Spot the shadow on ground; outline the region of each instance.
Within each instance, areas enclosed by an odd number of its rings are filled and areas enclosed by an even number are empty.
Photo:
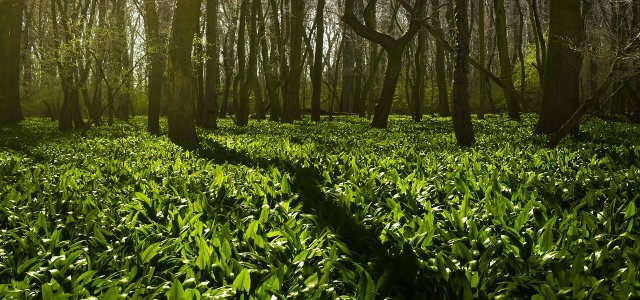
[[[186,150],[195,151],[201,157],[219,164],[229,164],[263,168],[275,167],[288,173],[292,179],[290,186],[293,193],[298,194],[303,202],[303,209],[305,213],[317,216],[320,225],[329,229],[333,232],[346,244],[353,255],[353,259],[360,264],[368,267],[368,271],[372,277],[378,284],[378,298],[389,296],[394,298],[419,299],[436,293],[435,283],[430,281],[429,274],[423,274],[424,268],[420,268],[420,263],[413,248],[406,243],[403,249],[398,253],[378,240],[379,232],[368,228],[355,221],[346,208],[341,207],[336,200],[322,191],[322,171],[315,168],[299,166],[287,161],[255,158],[246,153],[230,149],[215,141],[208,140],[203,142],[198,146],[193,145],[185,146]]]

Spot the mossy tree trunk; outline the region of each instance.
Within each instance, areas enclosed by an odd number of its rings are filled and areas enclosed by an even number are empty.
[[[455,31],[456,49],[454,59],[454,77],[453,90],[452,113],[452,118],[457,144],[462,147],[470,146],[475,143],[474,133],[470,115],[468,85],[468,67],[467,58],[469,54],[469,39],[468,16],[468,0],[456,0],[454,9],[455,11]]]
[[[494,0],[495,18],[496,41],[499,55],[500,75],[500,79],[507,87],[507,89],[503,89],[505,98],[507,103],[507,107],[509,118],[513,120],[520,120],[520,104],[514,89],[514,85],[512,75],[512,69],[508,49],[508,45],[506,23],[506,15],[504,5],[504,0]]]
[[[549,134],[556,132],[577,110],[580,104],[580,75],[582,67],[582,55],[578,49],[582,45],[584,28],[580,0],[555,0],[550,3],[550,13],[549,34],[546,65],[544,73],[542,109],[536,129],[536,133]]]
[[[168,65],[168,72],[171,76],[172,80],[169,81],[169,98],[168,117],[169,137],[173,142],[180,143],[191,143],[197,141],[197,135],[195,125],[194,107],[192,101],[192,67],[191,50],[193,47],[194,36],[198,28],[201,0],[177,0],[176,6],[173,18],[171,35],[169,44]]]
[[[20,48],[23,14],[25,4],[23,0],[5,0],[0,3],[0,66],[2,66],[2,70],[0,70],[0,126],[18,122],[23,119],[23,115],[20,105],[19,78],[20,80]]]
[[[207,0],[206,9],[207,16],[206,19],[206,53],[205,100],[202,124],[203,128],[212,129],[217,129],[218,103],[219,68],[218,19],[218,0]]]
[[[320,121],[321,96],[323,63],[323,52],[324,44],[323,46],[324,26],[324,14],[325,0],[318,0],[317,2],[315,19],[316,33],[313,74],[313,87],[311,116],[311,120],[316,122]]]

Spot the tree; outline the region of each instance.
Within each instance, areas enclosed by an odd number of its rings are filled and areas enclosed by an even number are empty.
[[[23,0],[5,0],[0,3],[0,66],[2,66],[0,73],[0,126],[21,121],[23,116],[20,104],[20,47],[22,28],[23,13],[25,4]]]
[[[448,116],[451,114],[449,106],[449,100],[446,75],[445,70],[445,55],[442,43],[436,43],[435,71],[438,90],[438,111],[441,116]],[[440,7],[439,0],[432,0],[432,17],[433,27],[438,31],[441,36],[443,34],[441,27],[439,10],[440,12]]]
[[[551,134],[558,130],[578,109],[580,102],[580,75],[582,67],[582,55],[579,49],[583,41],[583,32],[584,28],[580,0],[555,0],[550,3],[550,16],[548,46],[543,82],[543,92],[542,109],[536,129],[536,133]]]
[[[280,110],[280,101],[277,86],[277,75],[274,69],[272,61],[277,61],[277,43],[274,37],[271,38],[271,50],[269,51],[268,41],[266,32],[265,17],[262,7],[262,1],[257,2],[258,7],[257,11],[258,15],[258,36],[260,39],[260,45],[263,71],[269,103],[270,113],[270,120],[275,121],[279,120]]]
[[[153,134],[158,134],[160,130],[159,120],[160,116],[160,106],[162,94],[163,81],[163,57],[162,44],[159,32],[159,20],[155,0],[144,0],[145,29],[147,37],[146,42],[146,48],[148,59],[148,117],[147,130]]]
[[[249,6],[251,0],[242,0],[240,8],[240,14],[237,50],[238,60],[238,78],[243,84],[240,88],[238,101],[235,107],[235,112],[236,116],[235,121],[236,125],[240,126],[244,126],[248,124],[249,112],[249,99],[252,88],[251,83],[253,76],[251,73],[251,61],[249,64],[249,68],[246,68],[246,52],[245,48],[246,32],[246,23],[248,18],[252,26],[255,28],[255,18],[249,18]],[[254,36],[253,28],[249,28],[249,32]],[[254,12],[251,12],[251,16],[253,16]],[[249,47],[253,49],[252,46]]]
[[[468,0],[456,0],[454,9],[455,11],[455,33],[456,47],[454,67],[453,99],[452,106],[452,118],[457,144],[462,147],[471,146],[475,141],[469,106],[468,79],[468,69],[467,58],[469,54],[469,40],[468,17]]]
[[[172,25],[171,38],[170,36],[168,59],[168,72],[172,78],[169,82],[169,100],[168,115],[169,137],[174,143],[182,143],[197,142],[197,137],[194,115],[194,106],[192,102],[191,92],[192,86],[191,78],[192,74],[191,50],[193,46],[193,39],[198,27],[200,8],[200,0],[177,0]]]
[[[206,13],[207,11],[206,24],[206,67],[205,99],[204,108],[202,119],[202,127],[209,129],[217,129],[218,101],[219,66],[218,24],[218,0],[207,0]]]
[[[388,118],[391,112],[392,104],[400,74],[402,65],[402,59],[404,52],[419,30],[423,20],[416,18],[416,10],[423,9],[426,2],[425,0],[418,0],[411,6],[402,1],[404,8],[410,13],[411,17],[410,25],[408,29],[402,36],[397,39],[387,34],[379,32],[368,24],[362,24],[354,14],[354,0],[347,0],[345,3],[345,13],[343,17],[343,21],[354,29],[358,35],[378,44],[384,48],[387,54],[388,63],[385,73],[385,78],[380,96],[375,111],[374,117],[371,126],[375,128],[386,128],[388,124]]]
[[[315,22],[316,29],[315,52],[314,54],[313,81],[312,110],[311,117],[312,121],[320,121],[320,102],[322,82],[322,78],[323,64],[322,59],[323,55],[324,17],[324,12],[325,0],[318,0],[317,2]]]
[[[414,58],[415,68],[415,81],[413,87],[412,94],[413,118],[415,122],[420,122],[422,118],[422,109],[425,90],[425,77],[426,47],[427,39],[425,30],[421,29],[418,34],[417,41],[417,47]],[[423,19],[425,15],[425,11],[426,7],[425,7],[417,12],[417,18]]]
[[[300,110],[299,100],[300,86],[300,82],[303,70],[302,55],[303,45],[302,41],[304,32],[305,6],[304,1],[292,0],[290,4],[291,6],[291,15],[289,24],[290,30],[289,72],[285,82],[285,95],[282,119],[285,122],[292,122],[299,118]]]
[[[512,69],[508,49],[508,45],[506,25],[506,15],[504,5],[504,0],[494,0],[496,40],[499,56],[500,74],[500,78],[503,83],[507,85],[508,88],[503,90],[505,98],[507,102],[507,108],[510,120],[520,120],[520,107],[518,99],[515,93],[512,75]]]
[[[481,66],[485,66],[486,62],[485,60],[486,56],[485,35],[485,0],[478,0],[478,43],[478,62]],[[478,114],[479,118],[483,119],[486,108],[486,82],[487,80],[485,74],[479,71],[478,84],[479,90],[478,88],[479,105]]]

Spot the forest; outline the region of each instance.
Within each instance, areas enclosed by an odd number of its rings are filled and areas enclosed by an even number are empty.
[[[640,0],[0,0],[0,299],[617,299],[640,299]]]

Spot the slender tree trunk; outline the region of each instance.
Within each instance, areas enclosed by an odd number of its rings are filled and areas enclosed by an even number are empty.
[[[548,53],[543,82],[543,98],[541,115],[536,128],[536,133],[549,134],[556,132],[577,110],[580,102],[580,78],[582,55],[577,49],[582,45],[583,37],[583,19],[581,13],[581,0],[555,0],[550,3],[550,15]]]
[[[377,128],[386,128],[388,125],[388,116],[390,115],[392,106],[393,100],[402,68],[402,58],[405,47],[401,49],[396,49],[388,52],[388,61],[381,93],[376,106],[374,116],[372,123],[372,127]]]
[[[423,28],[418,34],[417,48],[415,55],[415,80],[412,93],[413,119],[416,122],[420,122],[423,114],[422,109],[424,102],[424,97],[425,93],[424,89],[425,83],[425,72],[426,68],[425,63],[425,51],[427,39],[426,33]],[[424,11],[419,16],[421,19],[424,15]]]
[[[311,115],[311,120],[316,122],[320,121],[320,112],[322,79],[323,63],[322,59],[323,57],[323,51],[324,45],[323,41],[324,33],[324,14],[325,0],[318,0],[317,2],[315,22],[316,28],[316,33],[313,74],[313,87]]]
[[[291,1],[290,33],[290,47],[289,64],[290,70],[285,85],[285,95],[283,121],[288,122],[292,122],[299,118],[300,110],[300,82],[303,68],[302,55],[303,48],[302,41],[304,30],[304,23],[305,5],[304,1],[294,1]]]
[[[225,75],[225,82],[223,95],[223,99],[220,111],[220,116],[225,117],[228,112],[228,104],[231,92],[233,91],[234,72],[235,62],[235,57],[234,46],[236,37],[237,23],[237,18],[233,18],[228,30],[226,37],[224,50],[223,51],[223,55]]]
[[[158,134],[160,131],[159,119],[160,115],[160,105],[162,94],[163,64],[162,45],[159,33],[159,19],[157,10],[155,0],[144,0],[145,23],[146,39],[146,48],[148,59],[148,115],[147,130],[153,134]]]
[[[193,106],[190,102],[192,85],[191,78],[191,50],[193,46],[193,39],[198,27],[200,8],[200,0],[177,0],[176,8],[174,13],[171,36],[169,45],[168,66],[168,72],[173,77],[169,84],[169,104],[168,115],[169,137],[173,142],[180,143],[187,143],[197,141],[197,134],[195,128],[195,122]]]
[[[508,49],[508,45],[506,25],[506,15],[504,7],[504,0],[494,0],[496,36],[496,40],[498,49],[500,66],[500,79],[508,88],[503,90],[505,98],[507,102],[507,106],[509,118],[513,120],[520,120],[520,107],[518,99],[514,92],[514,87],[512,75],[512,71]]]
[[[205,60],[206,52],[205,45],[203,45],[203,39],[205,28],[201,28],[200,23],[196,35],[196,39],[193,52],[194,62],[193,78],[194,82],[193,97],[196,110],[195,114],[196,116],[196,124],[203,127],[205,99]]]
[[[343,44],[344,42],[343,50],[342,73],[343,75],[341,97],[340,104],[341,102],[340,108],[342,112],[350,112],[352,107],[353,99],[353,82],[355,66],[355,62],[353,50],[353,34],[351,28],[345,27],[343,35]]]
[[[257,11],[258,15],[258,25],[259,29],[258,36],[260,39],[260,46],[261,50],[262,66],[267,93],[267,97],[269,101],[270,116],[270,120],[277,121],[280,113],[280,109],[279,96],[277,90],[276,75],[271,61],[277,59],[277,42],[271,42],[271,57],[269,52],[268,41],[266,34],[266,28],[265,21],[266,23],[261,1],[258,2],[259,7]]]
[[[482,66],[486,66],[486,56],[485,33],[485,0],[478,0],[478,63]],[[484,119],[484,115],[486,111],[486,85],[487,79],[485,74],[479,71],[478,79],[479,107],[478,112],[478,116],[480,119]]]
[[[218,101],[218,96],[219,68],[218,22],[218,0],[207,0],[206,39],[207,43],[206,48],[206,73],[205,96],[204,113],[202,123],[202,127],[209,129],[217,129]]]
[[[238,42],[237,46],[239,79],[243,83],[239,91],[239,97],[237,103],[234,107],[236,117],[235,121],[237,126],[244,126],[248,124],[249,110],[249,99],[252,88],[250,84],[252,79],[249,69],[246,68],[246,53],[245,49],[246,33],[246,23],[249,18],[249,14],[250,0],[242,0],[238,32]]]
[[[445,55],[443,47],[440,43],[436,43],[436,55],[435,62],[436,76],[438,91],[438,109],[440,116],[450,116],[451,114],[449,107],[449,99],[447,87],[447,81],[445,67]],[[432,0],[432,14],[433,26],[443,35],[441,27],[439,9],[440,11],[440,5],[439,0]]]
[[[23,116],[20,104],[20,48],[22,29],[22,22],[25,3],[24,0],[6,0],[0,3],[0,65],[3,69],[0,72],[0,126],[21,121]]]
[[[468,80],[468,67],[467,58],[469,54],[468,15],[468,0],[455,0],[455,33],[456,47],[454,71],[454,76],[452,110],[452,119],[457,142],[460,147],[472,146],[475,142],[474,134],[469,105]]]

